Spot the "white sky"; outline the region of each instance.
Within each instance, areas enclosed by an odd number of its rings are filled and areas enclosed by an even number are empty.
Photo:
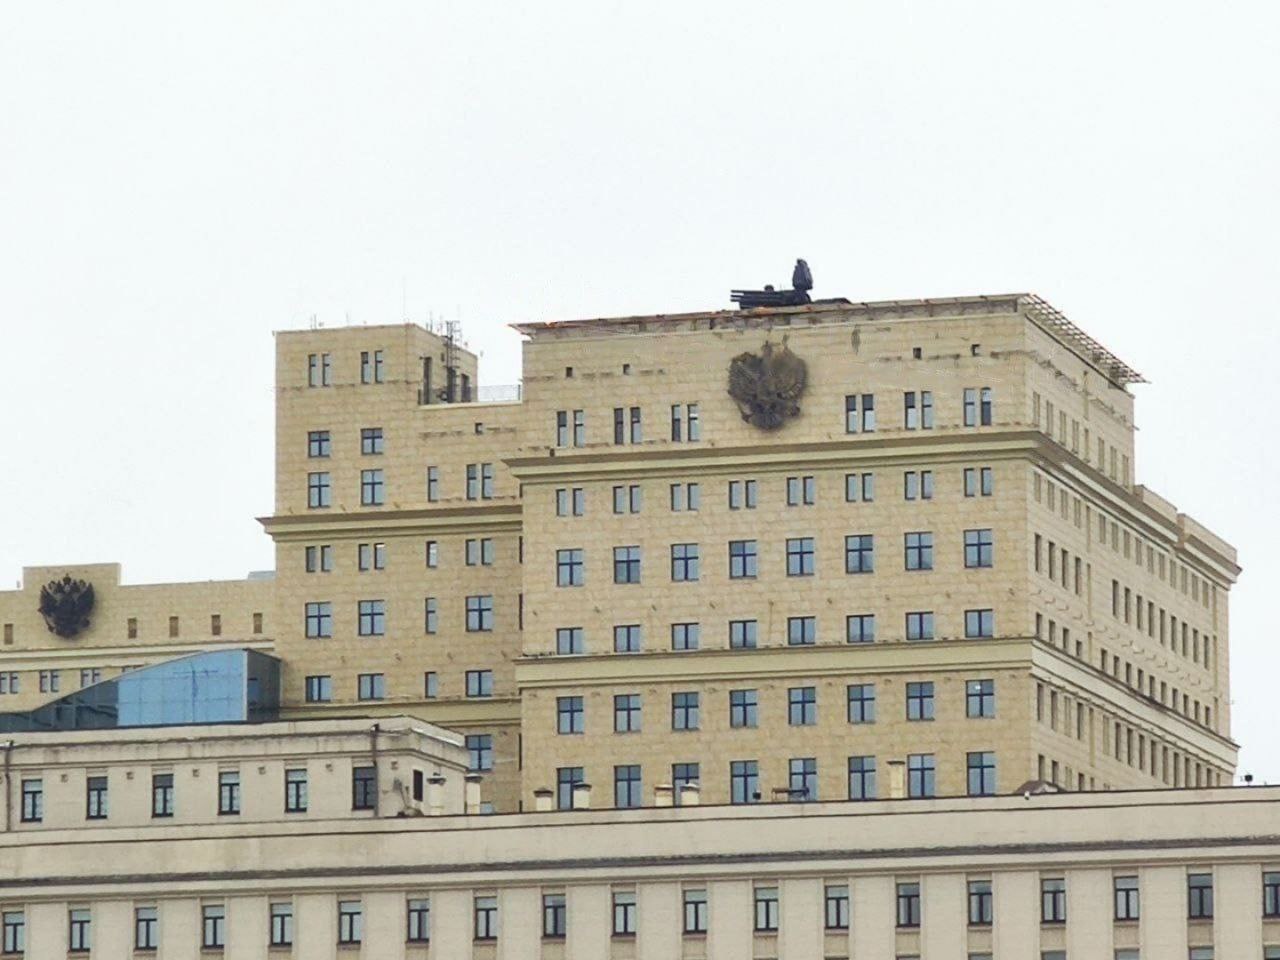
[[[326,3],[15,3],[0,7],[0,584],[13,584],[24,564],[120,560],[130,582],[237,577],[273,565],[270,543],[253,519],[272,509],[272,329],[327,324],[461,318],[489,384],[517,380],[520,347],[507,322],[726,307],[729,287],[786,281],[795,256],[810,260],[817,295],[869,299],[1038,291],[1151,379],[1139,394],[1138,478],[1238,545],[1245,571],[1231,604],[1235,736],[1244,746],[1241,769],[1280,782],[1280,741],[1272,735],[1277,666],[1265,592],[1280,576],[1270,404],[1261,388],[1275,382],[1275,309],[1266,306],[1280,261],[1280,4],[1272,2],[856,2]]]

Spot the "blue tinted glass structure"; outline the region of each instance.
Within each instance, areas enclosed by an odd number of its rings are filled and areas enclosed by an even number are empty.
[[[25,713],[0,713],[0,732],[58,731],[151,726],[262,722],[279,719],[280,660],[253,650],[234,649],[205,652],[143,667],[84,688]]]

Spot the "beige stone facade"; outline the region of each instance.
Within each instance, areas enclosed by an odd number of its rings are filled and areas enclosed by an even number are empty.
[[[284,700],[292,717],[412,713],[460,733],[486,758],[485,801],[501,812],[532,808],[535,790],[590,781],[598,804],[642,802],[657,785],[696,775],[709,804],[795,789],[821,801],[851,796],[851,764],[873,764],[880,796],[890,767],[906,763],[912,790],[946,796],[982,789],[1006,794],[1032,778],[1084,790],[1229,784],[1236,765],[1229,718],[1228,593],[1238,573],[1233,548],[1135,481],[1133,371],[1034,296],[870,303],[824,302],[803,307],[525,325],[523,391],[518,399],[481,403],[474,355],[415,325],[291,331],[277,335],[276,511],[263,522],[278,548],[273,582],[112,588],[114,573],[91,571],[103,599],[90,632],[70,642],[51,636],[33,609],[40,584],[63,570],[28,571],[22,592],[0,594],[0,624],[14,625],[0,653],[22,677],[14,708],[39,701],[39,670],[100,662],[106,671],[219,639],[197,631],[217,612],[240,645],[258,644],[284,660]],[[772,432],[748,424],[725,388],[732,358],[782,343],[808,366],[799,415]],[[639,583],[615,583],[615,547],[637,560]],[[735,577],[735,553],[754,557],[754,575]],[[138,611],[138,641],[127,640],[128,596]],[[933,640],[908,640],[908,626],[931,629]],[[166,637],[169,616],[179,617],[180,637]]]

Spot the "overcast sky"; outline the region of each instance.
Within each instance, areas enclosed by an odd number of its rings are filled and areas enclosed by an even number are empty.
[[[1265,598],[1280,576],[1273,404],[1277,334],[1272,294],[1280,258],[1280,3],[1100,2],[566,3],[44,3],[0,3],[0,584],[13,585],[25,564],[119,560],[129,582],[237,577],[274,564],[269,542],[253,518],[272,510],[273,329],[329,324],[460,319],[490,384],[518,379],[519,343],[508,322],[726,307],[729,287],[787,281],[794,257],[808,258],[817,294],[859,300],[1036,291],[1149,377],[1138,393],[1138,478],[1239,546],[1245,572],[1231,601],[1234,735],[1244,746],[1241,769],[1280,782],[1280,746],[1271,712],[1280,658]]]

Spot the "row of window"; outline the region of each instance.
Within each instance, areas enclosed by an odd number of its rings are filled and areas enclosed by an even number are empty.
[[[38,685],[40,693],[55,693],[60,691],[62,670],[38,670]],[[0,695],[20,694],[22,673],[14,671],[0,672]],[[86,668],[79,671],[80,688],[86,687],[98,682],[103,678],[101,668]]]
[[[1111,583],[1111,605],[1113,618],[1133,626],[1153,639],[1158,638],[1161,645],[1209,670],[1215,657],[1217,638],[1192,627],[1183,619],[1180,623],[1178,618],[1150,600],[1144,601],[1142,594],[1136,594],[1127,586],[1123,586],[1114,578]]]
[[[683,691],[670,694],[670,729],[674,731],[695,731],[701,729],[702,694],[697,691]],[[877,692],[875,683],[847,684],[845,710],[847,722],[856,724],[875,723],[877,718]],[[789,726],[815,726],[818,721],[818,688],[813,685],[787,688],[787,717]],[[759,723],[759,689],[747,688],[727,691],[728,722],[731,728],[756,728]],[[935,719],[935,682],[915,681],[904,684],[904,714],[907,721],[928,721]],[[643,696],[639,692],[613,695],[613,733],[633,733],[642,731]],[[993,679],[966,680],[965,689],[965,717],[970,718],[990,718],[995,716],[995,685]],[[578,695],[556,697],[556,732],[562,735],[584,734],[586,730],[585,697]]]
[[[779,933],[781,922],[780,888],[774,884],[753,885],[752,930],[757,934]],[[823,928],[828,931],[847,931],[853,922],[850,885],[828,882],[823,887]],[[687,887],[682,890],[681,933],[693,936],[705,935],[709,929],[710,903],[706,888]],[[967,925],[982,929],[994,925],[995,897],[990,879],[974,879],[967,882]],[[895,925],[900,929],[918,929],[924,920],[920,882],[902,880],[895,885]],[[612,890],[610,905],[610,927],[613,937],[633,937],[638,930],[638,904],[636,890]],[[1137,875],[1113,876],[1113,920],[1121,924],[1140,920],[1140,883]],[[339,899],[336,904],[337,944],[345,946],[362,944],[365,918],[361,899]],[[431,940],[431,903],[428,895],[412,895],[405,900],[405,942],[423,945]],[[496,941],[500,932],[498,896],[491,894],[472,896],[472,936],[477,941]],[[560,891],[541,894],[542,938],[559,940],[567,936],[569,917],[566,895]],[[268,902],[268,947],[292,947],[295,933],[293,903],[287,899]],[[201,949],[225,950],[228,931],[227,909],[223,903],[201,905]],[[1208,920],[1213,918],[1213,879],[1210,873],[1187,874],[1187,907],[1190,920]],[[1066,923],[1066,882],[1064,878],[1041,878],[1040,913],[1042,925]],[[5,955],[21,955],[28,949],[25,910],[9,909],[0,913],[0,947]],[[158,949],[160,912],[155,904],[134,907],[134,950],[147,951]],[[89,952],[92,948],[92,912],[88,907],[68,910],[68,941],[71,952]],[[1280,873],[1263,872],[1263,918],[1280,918]],[[1212,947],[1192,947],[1188,960],[1214,960]],[[1115,952],[1115,960],[1138,960],[1137,949],[1122,949]],[[1041,960],[1065,960],[1065,951],[1043,951]],[[1263,960],[1280,959],[1280,948],[1266,947]]]
[[[788,507],[809,506],[817,503],[817,477],[813,475],[785,477],[785,500]],[[991,467],[964,467],[961,476],[961,488],[965,497],[986,497],[994,494],[994,475]],[[872,472],[846,473],[844,483],[844,502],[874,502],[876,495],[876,474]],[[903,498],[908,501],[934,499],[934,470],[912,470],[903,472]],[[701,484],[697,482],[668,483],[669,503],[672,512],[698,511],[701,506]],[[759,481],[754,479],[727,481],[728,506],[730,510],[755,509],[759,503]],[[611,489],[613,514],[639,514],[643,508],[643,484],[613,485]],[[582,487],[565,487],[554,490],[556,516],[584,516],[586,512],[586,489]]]
[[[671,442],[696,442],[701,440],[701,421],[698,403],[686,403],[670,405],[669,435]],[[581,448],[587,444],[585,411],[581,409],[555,411],[555,446],[562,448]],[[643,442],[642,411],[639,406],[613,408],[613,443],[618,444],[634,444]]]
[[[1147,672],[1127,660],[1122,661],[1118,655],[1109,653],[1105,648],[1100,651],[1100,670],[1137,691],[1139,695],[1144,696],[1179,713],[1187,719],[1212,729],[1216,709],[1163,680],[1157,682],[1155,674]]]
[[[485,698],[494,696],[494,675],[492,669],[464,670],[464,684],[465,696],[469,698]],[[388,696],[385,673],[363,673],[357,675],[356,693],[359,700],[382,700]],[[335,698],[332,675],[307,675],[304,682],[305,700],[309,703],[329,703]],[[439,674],[435,671],[426,671],[424,675],[423,698],[433,699],[439,696]]]
[[[151,784],[151,817],[156,818],[172,818],[175,814],[176,789],[174,773],[167,771],[153,772]],[[285,770],[283,785],[283,809],[285,813],[305,813],[308,809],[309,778],[306,768]],[[104,773],[87,776],[85,791],[85,820],[109,820],[109,775]],[[352,766],[352,810],[371,810],[376,808],[377,790],[376,768],[372,766]],[[241,776],[238,770],[219,771],[216,788],[217,814],[232,816],[241,814]],[[26,777],[21,780],[21,822],[39,823],[44,821],[45,801],[44,779],[37,777]],[[415,781],[415,793],[421,794],[421,784]]]
[[[223,616],[214,612],[210,617],[210,635],[216,637],[221,636],[223,632]],[[126,618],[126,635],[128,639],[137,639],[139,631],[139,620],[135,617]],[[181,618],[175,615],[168,618],[168,637],[173,638],[180,637]],[[11,623],[5,623],[0,630],[5,645],[12,645],[15,640],[15,626]],[[253,612],[251,616],[252,631],[255,635],[264,632],[264,615],[260,612]]]
[[[307,360],[307,384],[309,388],[333,386],[333,367],[331,353],[309,353]],[[383,349],[360,351],[359,383],[364,384],[379,384],[385,382],[385,359]]]
[[[1051,401],[1044,401],[1042,418],[1042,398],[1038,392],[1033,392],[1032,405],[1032,421],[1035,428],[1042,429],[1052,439],[1075,454],[1081,455],[1086,463],[1091,462],[1093,447],[1090,428],[1086,422],[1083,426],[1083,443],[1081,437],[1082,424],[1077,419],[1068,417],[1066,410],[1058,410],[1055,418],[1055,404]],[[1129,457],[1106,443],[1103,437],[1098,435],[1096,447],[1098,470],[1107,474],[1113,481],[1127,486],[1131,482]],[[1068,440],[1068,422],[1070,426],[1070,436]]]
[[[309,459],[329,458],[331,454],[331,434],[329,430],[314,430],[307,433],[307,455]],[[383,429],[379,427],[367,427],[360,430],[360,451],[362,455],[382,455],[385,451]]]

